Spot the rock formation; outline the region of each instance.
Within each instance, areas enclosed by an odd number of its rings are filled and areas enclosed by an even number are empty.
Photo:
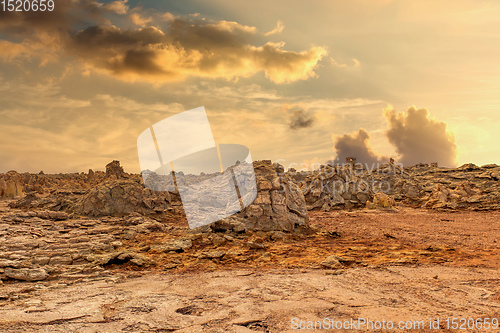
[[[119,264],[133,265],[134,269],[152,266],[168,269],[199,267],[214,267],[220,263],[259,262],[274,266],[287,260],[335,270],[348,266],[352,258],[330,254],[318,258],[317,252],[310,252],[306,257],[315,259],[308,263],[289,254],[289,251],[303,251],[304,243],[316,241],[293,232],[309,228],[308,210],[375,209],[396,209],[401,205],[438,210],[500,210],[500,166],[491,164],[480,167],[470,164],[457,168],[445,168],[424,164],[404,169],[391,162],[373,170],[354,163],[343,166],[326,165],[313,172],[285,172],[283,167],[270,161],[258,161],[253,163],[258,192],[254,201],[236,214],[195,230],[188,230],[178,192],[153,191],[143,186],[141,175],[127,174],[117,162],[108,163],[107,174],[101,171],[69,174],[19,174],[13,171],[0,175],[1,196],[11,196],[6,200],[0,200],[0,219],[2,231],[0,238],[0,280],[38,281],[59,278],[69,281],[91,278],[102,278],[105,268]],[[336,231],[315,229],[324,244],[334,244],[330,239],[342,236]],[[342,220],[345,216],[359,217],[351,220],[363,227],[362,213],[325,214]],[[183,180],[194,183],[214,176],[205,174],[201,176],[186,175]],[[285,254],[278,261],[275,257],[276,253]],[[390,233],[384,238],[395,239]],[[16,195],[25,195],[18,199],[12,199]],[[294,239],[300,243],[288,245]],[[404,253],[398,248],[398,256]],[[315,217],[324,213],[313,213]]]
[[[180,214],[182,205],[178,192],[154,191],[144,187],[138,175],[127,175],[117,160],[106,165],[106,176],[102,177],[100,182],[86,189],[81,183],[88,179],[88,175],[73,174],[68,176],[68,181],[77,184],[77,189],[69,190],[52,190],[49,196],[45,196],[32,193],[9,206],[21,208],[58,210],[85,216],[123,216],[133,213],[160,218],[164,215],[175,216],[182,218]],[[219,222],[212,227],[240,230],[265,230],[292,231],[298,228],[308,228],[308,216],[304,197],[301,191],[291,178],[284,173],[283,167],[270,161],[260,161],[254,163],[258,194],[255,200],[246,208],[231,218]],[[215,177],[211,175],[194,176],[190,175],[183,177],[183,181],[189,184]],[[56,181],[45,179],[45,186]],[[40,183],[39,177],[48,177],[35,174],[37,178],[35,182]],[[93,182],[98,174],[93,173]],[[30,185],[34,183],[32,178],[29,178]]]
[[[386,193],[379,192],[374,195],[372,201],[368,201],[365,206],[369,209],[373,209],[388,208],[394,206],[395,202],[393,198],[385,194]]]
[[[311,172],[290,173],[290,177],[297,183],[304,195],[306,200],[308,210],[320,209],[326,211],[344,209],[360,208],[365,207],[366,203],[373,199],[374,194],[391,188],[391,183],[396,179],[389,176],[402,172],[400,168],[389,165],[384,165],[376,170],[367,170],[363,165],[350,163],[344,166],[336,165],[337,166],[327,165],[321,166],[320,170]]]
[[[480,167],[469,163],[457,168],[439,168],[435,162],[430,165],[424,164],[403,168],[393,164],[385,164],[374,170],[370,170],[360,164],[339,166],[324,165],[317,171],[309,172],[289,173],[302,190],[305,196],[308,210],[320,209],[325,211],[369,207],[373,209],[375,202],[388,201],[381,206],[389,205],[393,202],[417,208],[425,208],[443,210],[465,209],[472,210],[493,210],[500,209],[500,165],[490,164]],[[386,195],[375,198],[378,192]]]
[[[260,230],[281,230],[290,231],[308,224],[307,210],[334,210],[372,208],[400,205],[422,208],[445,210],[463,209],[474,210],[489,210],[500,209],[500,167],[494,163],[480,167],[470,164],[455,168],[445,168],[424,164],[404,168],[392,162],[371,170],[360,164],[349,163],[345,165],[324,165],[318,170],[310,172],[284,171],[282,166],[266,161],[258,161],[253,164],[256,176],[258,195],[252,203],[231,218],[214,224],[213,228]],[[176,218],[182,218],[182,205],[178,191],[153,191],[145,188],[140,175],[125,173],[117,160],[106,165],[106,173],[101,171],[69,174],[19,174],[13,171],[0,175],[0,197],[28,194],[17,201],[10,203],[11,207],[60,211],[89,216],[120,216],[132,213],[160,217],[165,214]],[[188,184],[209,179],[217,174],[206,174],[198,176],[186,175],[181,179]]]
[[[257,184],[258,194],[255,200],[238,215],[248,229],[269,231],[271,230],[288,231],[292,231],[297,228],[308,228],[308,215],[304,196],[302,192],[290,177],[285,175],[283,166],[276,164],[272,164],[271,161],[266,160],[254,162],[254,167]]]
[[[121,166],[119,161],[115,160],[113,160],[113,161],[106,165],[106,178],[111,179],[117,179],[126,178],[126,175],[124,171],[122,166]],[[89,170],[89,175],[91,174]]]
[[[117,175],[113,173],[110,180],[105,181],[90,189],[80,198],[76,201],[71,210],[78,214],[89,216],[121,216],[130,214],[135,212],[144,215],[158,214],[172,209],[171,198],[169,192],[155,192],[146,188],[140,183],[134,180],[123,179],[119,180],[113,180]]]
[[[0,175],[0,197],[15,197],[20,196],[24,194],[24,186],[22,178],[20,174],[15,171],[10,171],[5,174]]]

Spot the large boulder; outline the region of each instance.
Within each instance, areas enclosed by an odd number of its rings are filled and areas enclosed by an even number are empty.
[[[304,196],[296,184],[289,177],[285,175],[283,166],[276,164],[272,164],[270,160],[254,161],[254,169],[256,177],[257,187],[258,193],[256,199],[241,212],[236,215],[240,223],[243,223],[247,230],[258,230],[269,231],[273,230],[286,231],[292,231],[298,228],[309,228],[309,220]]]
[[[0,197],[13,197],[22,196],[24,193],[24,187],[23,180],[20,174],[15,171],[10,171],[6,173],[1,175],[0,176]]]

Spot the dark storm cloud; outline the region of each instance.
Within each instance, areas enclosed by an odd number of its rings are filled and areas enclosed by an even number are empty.
[[[313,70],[326,51],[322,48],[314,47],[307,51],[297,52],[283,50],[281,44],[267,43],[262,46],[255,46],[251,44],[252,37],[256,35],[256,29],[233,22],[222,21],[208,22],[202,20],[176,18],[170,24],[164,31],[152,26],[147,26],[131,30],[125,30],[112,26],[90,27],[77,33],[72,40],[71,46],[84,62],[97,68],[108,70],[127,79],[136,79],[143,75],[148,75],[150,79],[163,81],[178,80],[190,76],[233,79],[251,76],[262,70],[271,81],[278,83],[285,83],[308,78],[315,75]]]
[[[414,105],[405,112],[396,113],[394,109],[389,109],[385,110],[384,115],[388,123],[389,128],[386,134],[389,141],[394,147],[398,155],[398,161],[408,166],[420,163],[428,163],[437,162],[441,165],[446,166],[456,166],[457,149],[454,136],[448,132],[446,123],[442,122],[430,117],[427,109],[423,108],[417,109]]]
[[[43,46],[76,56],[89,68],[106,71],[127,80],[174,81],[193,76],[215,78],[236,79],[240,77],[248,77],[263,71],[267,78],[276,83],[287,83],[314,77],[316,66],[326,53],[323,47],[315,47],[299,52],[283,50],[284,43],[263,42],[263,45],[255,45],[255,40],[265,38],[266,33],[259,33],[255,27],[242,25],[236,22],[208,20],[196,17],[176,17],[168,13],[153,17],[142,17],[138,8],[129,10],[124,0],[106,4],[88,0],[57,2],[54,12],[3,12],[0,17],[0,30],[24,39],[22,43],[17,43],[17,52],[1,53],[4,59],[11,59],[18,54],[25,56],[37,56]],[[113,14],[120,14],[141,27],[125,29],[115,26],[110,22]],[[77,25],[87,27],[76,31]],[[3,43],[15,47],[11,41]]]
[[[303,110],[294,110],[290,117],[290,122],[289,127],[294,130],[304,128],[308,128],[312,126],[314,122],[314,118],[315,119],[313,115],[309,115]]]
[[[413,105],[405,112],[397,113],[392,107],[383,111],[388,125],[386,136],[390,144],[394,146],[396,153],[396,161],[406,166],[412,166],[419,163],[428,163],[437,162],[443,166],[456,166],[457,149],[453,135],[447,131],[447,124],[430,117],[428,110],[424,108],[418,109]],[[390,157],[384,157],[373,151],[369,143],[369,135],[363,128],[357,132],[341,136],[336,139],[335,146],[337,157],[342,164],[346,157],[356,157],[358,162],[365,163],[386,162]]]
[[[373,151],[369,143],[370,135],[363,129],[358,129],[360,131],[337,137],[334,146],[339,163],[344,163],[347,157],[355,157],[358,163],[365,163],[370,166],[377,163],[383,162],[387,162],[389,158],[380,155]]]

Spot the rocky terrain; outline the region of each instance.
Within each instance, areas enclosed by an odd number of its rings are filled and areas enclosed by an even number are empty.
[[[287,331],[294,316],[310,321],[333,316],[345,319],[363,316],[390,320],[458,316],[499,316],[500,296],[498,273],[500,266],[500,194],[499,167],[495,165],[479,167],[467,165],[454,169],[423,165],[405,169],[391,163],[370,172],[359,165],[323,166],[318,172],[298,173],[267,161],[254,162],[258,194],[252,204],[233,216],[196,229],[189,229],[178,192],[155,192],[144,187],[140,175],[127,174],[115,160],[102,172],[59,175],[6,173],[0,176],[0,326],[2,332],[56,331],[113,332],[211,331],[216,332]]]
[[[385,201],[384,206],[392,206],[395,201],[414,208],[425,208],[450,211],[463,209],[472,210],[500,210],[500,166],[493,164],[486,165],[479,167],[472,164],[466,164],[456,168],[441,168],[436,165],[421,164],[411,167],[403,167],[394,163],[382,165],[375,169],[369,171],[363,164],[347,163],[338,166],[324,165],[318,171],[308,172],[297,172],[293,170],[288,172],[302,190],[306,200],[308,210],[318,209],[328,211],[338,209],[367,208],[375,208],[377,204],[373,205],[373,198],[378,194],[377,202]]]

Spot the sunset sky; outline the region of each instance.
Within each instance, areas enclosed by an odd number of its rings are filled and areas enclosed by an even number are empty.
[[[136,141],[140,133],[156,122],[183,111],[205,105],[216,143],[242,144],[250,148],[253,159],[271,159],[287,166],[295,163],[301,168],[337,157],[355,156],[362,162],[386,161],[390,156],[405,164],[438,162],[443,166],[500,163],[500,3],[496,0],[413,1],[369,0],[333,1],[235,1],[223,0],[201,1],[130,1],[56,0],[54,12],[22,13],[0,12],[0,173],[10,170],[53,173],[100,170],[113,159],[120,160],[126,171],[139,172]]]

